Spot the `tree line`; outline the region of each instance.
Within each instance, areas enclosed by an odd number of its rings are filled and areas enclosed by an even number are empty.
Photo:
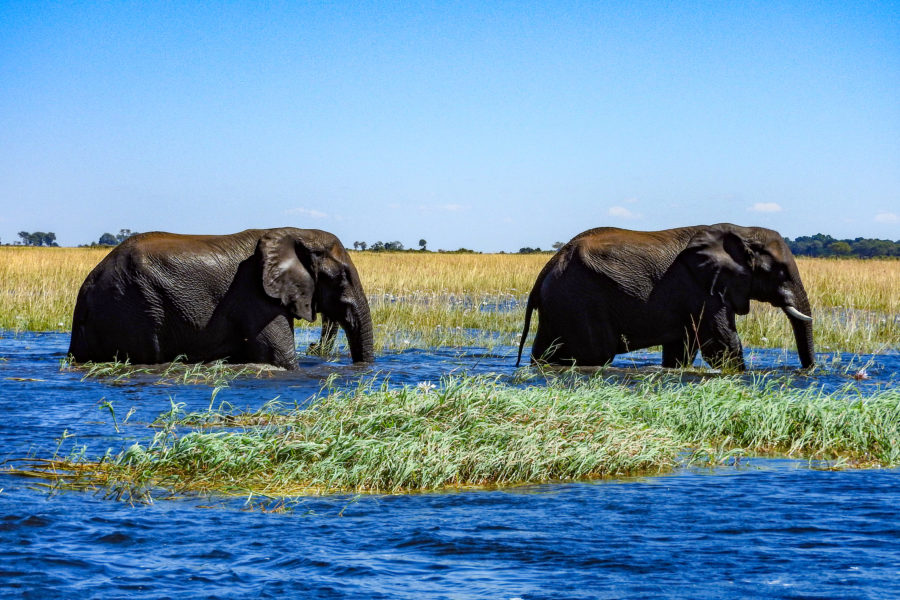
[[[16,243],[21,245],[32,246],[44,246],[57,247],[56,234],[52,232],[39,232],[41,231],[31,232],[21,231],[17,234],[21,241]]]
[[[854,239],[836,239],[829,235],[819,233],[813,236],[802,236],[795,239],[785,238],[792,253],[797,256],[824,257],[844,257],[867,258],[900,257],[900,241],[894,241],[859,237]]]
[[[844,257],[867,258],[900,257],[900,240],[896,241],[859,237],[854,239],[836,239],[829,235],[819,233],[812,236],[802,236],[795,239],[784,238],[794,255],[816,257]],[[355,250],[378,252],[392,251],[423,252],[427,251],[427,240],[419,239],[418,248],[407,248],[399,241],[382,242],[378,241],[370,245],[364,241],[356,241],[352,244]],[[31,232],[21,231],[17,234],[20,239],[15,245],[57,247],[55,232]],[[119,234],[103,233],[96,242],[92,242],[83,246],[115,246],[137,233],[127,229],[120,229]],[[564,242],[554,242],[550,251],[539,248],[521,247],[517,253],[524,254],[552,252],[562,247]],[[437,250],[441,253],[472,253],[476,251],[465,248],[449,251]]]
[[[32,232],[20,231],[18,233],[19,241],[14,242],[14,245],[31,246],[59,247],[56,241],[56,234],[53,232]],[[133,232],[129,229],[121,229],[118,234],[103,233],[97,242],[93,242],[79,246],[113,246],[117,245],[138,232]]]
[[[354,249],[360,251],[383,252],[389,251],[392,252],[428,252],[426,239],[420,239],[418,243],[419,248],[405,248],[403,243],[399,241],[386,242],[378,241],[370,245],[364,241],[354,241],[353,245]],[[436,251],[439,253],[476,253],[476,251],[462,247],[456,250],[446,250],[440,249]]]

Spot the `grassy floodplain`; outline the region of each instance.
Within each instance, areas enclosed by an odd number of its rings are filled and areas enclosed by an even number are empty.
[[[422,385],[393,388],[362,383],[352,390],[329,389],[307,408],[286,407],[272,403],[251,414],[211,411],[186,414],[178,404],[157,419],[158,432],[152,440],[98,460],[78,455],[62,459],[19,462],[18,474],[52,479],[54,487],[106,490],[123,499],[146,500],[159,495],[192,493],[259,494],[272,497],[335,492],[398,492],[588,479],[666,472],[679,465],[711,466],[740,460],[746,455],[786,456],[824,462],[822,467],[900,464],[900,391],[886,390],[864,399],[785,387],[782,381],[748,383],[730,377],[687,383],[663,377],[646,377],[628,384],[564,374],[546,385],[518,388],[489,377],[447,378],[437,386]]]
[[[549,258],[549,254],[446,254],[419,252],[393,253],[351,252],[370,300],[376,332],[376,351],[409,347],[515,344],[523,324],[524,302],[540,269]],[[801,258],[797,261],[812,304],[816,350],[856,353],[873,353],[900,346],[900,260],[811,259]],[[64,331],[70,329],[72,312],[78,288],[86,275],[108,253],[108,249],[0,247],[0,328],[39,331]],[[794,344],[788,321],[778,309],[754,301],[750,314],[737,320],[740,333],[746,346],[792,348]]]
[[[271,403],[251,415],[212,409],[219,392],[235,374],[221,365],[207,376],[190,366],[167,368],[159,377],[214,387],[208,411],[186,414],[178,404],[157,420],[154,439],[98,459],[82,454],[23,461],[7,472],[52,479],[52,486],[105,489],[133,499],[150,498],[151,491],[286,495],[348,491],[393,492],[585,479],[663,472],[684,464],[713,464],[759,454],[829,461],[827,465],[897,465],[900,461],[900,393],[888,389],[865,398],[854,398],[851,391],[829,395],[814,387],[801,391],[774,380],[751,383],[734,376],[687,383],[677,375],[640,377],[630,384],[563,373],[538,386],[518,385],[484,377],[448,378],[438,384],[395,388],[362,382],[354,389],[327,388],[308,408],[286,407]],[[415,253],[352,253],[373,308],[377,349],[515,343],[522,326],[525,297],[549,255],[491,255]],[[813,308],[817,349],[856,353],[876,352],[900,346],[900,261],[799,259],[800,268]],[[0,247],[0,327],[16,330],[69,330],[76,293],[84,277],[108,251],[101,249],[31,248]],[[755,302],[751,314],[738,320],[743,341],[750,346],[793,348],[789,323],[779,310]],[[121,365],[94,365],[88,376],[119,381]]]

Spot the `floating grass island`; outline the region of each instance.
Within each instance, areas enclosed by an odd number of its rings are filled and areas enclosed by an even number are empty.
[[[153,424],[160,429],[147,444],[136,443],[118,454],[91,460],[85,456],[21,462],[13,472],[52,479],[54,487],[104,490],[120,498],[145,501],[154,497],[189,494],[263,495],[271,497],[348,492],[390,493],[582,480],[662,473],[681,466],[719,464],[759,455],[801,458],[826,468],[894,466],[900,463],[900,392],[888,388],[865,398],[786,386],[783,379],[763,379],[754,384],[730,376],[683,383],[677,376],[647,376],[625,383],[612,381],[600,374],[590,377],[562,374],[543,386],[523,386],[488,377],[450,377],[437,384],[398,387],[362,383],[354,389],[326,389],[305,408],[271,403],[252,413],[210,410],[185,414],[177,404]]]

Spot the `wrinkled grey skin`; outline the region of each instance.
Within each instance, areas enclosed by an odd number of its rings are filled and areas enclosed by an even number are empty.
[[[221,359],[234,363],[265,363],[288,369],[297,369],[293,324],[295,317],[312,322],[320,312],[323,317],[321,346],[332,347],[339,325],[346,332],[353,362],[370,362],[374,359],[372,322],[367,301],[355,268],[340,241],[331,233],[310,229],[280,228],[247,230],[233,235],[205,236],[154,232],[135,235],[116,247],[87,277],[77,296],[69,352],[77,362],[123,360],[138,364],[163,363],[184,354],[187,362],[204,362]]]
[[[594,228],[575,237],[552,257],[539,275],[527,302],[525,325],[518,354],[520,359],[534,309],[539,312],[539,323],[532,350],[532,362],[589,366],[608,364],[616,354],[661,344],[664,367],[692,365],[698,351],[712,367],[744,370],[742,346],[736,330],[735,314],[748,314],[751,300],[765,301],[784,310],[791,322],[801,364],[805,368],[815,364],[810,307],[793,255],[778,232],[763,228],[718,224],[645,232],[611,228]]]

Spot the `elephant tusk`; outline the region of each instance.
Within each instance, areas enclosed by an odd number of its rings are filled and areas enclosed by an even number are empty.
[[[783,309],[788,315],[792,317],[803,321],[810,322],[813,320],[810,316],[804,314],[792,306],[789,305],[783,308]]]

